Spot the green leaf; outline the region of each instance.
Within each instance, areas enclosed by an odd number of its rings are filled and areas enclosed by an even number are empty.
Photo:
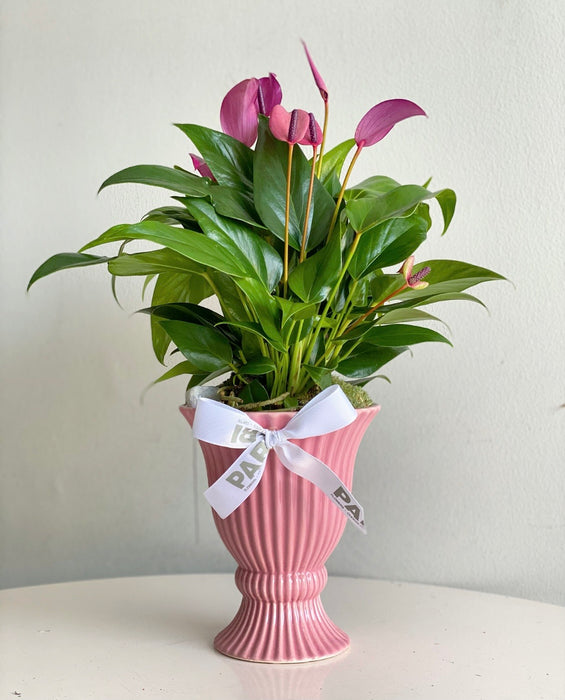
[[[247,146],[229,135],[201,126],[193,124],[174,124],[186,134],[197,148],[219,184],[227,185],[240,189],[251,190],[253,179],[253,151]]]
[[[360,379],[368,377],[373,374],[384,365],[408,349],[407,347],[380,347],[369,344],[361,343],[356,349],[354,354],[340,362],[337,367],[337,371],[344,376],[356,379]]]
[[[395,324],[393,325],[386,325],[376,326],[363,335],[363,342],[380,346],[392,347],[407,346],[425,342],[441,342],[453,345],[446,337],[435,331],[428,328],[406,324]]]
[[[294,301],[279,297],[274,297],[276,301],[279,305],[282,311],[281,327],[284,327],[290,319],[297,320],[302,320],[311,318],[313,314],[315,314],[317,307],[316,303],[306,303]]]
[[[269,394],[263,385],[256,379],[244,387],[240,394],[240,398],[243,399],[244,403],[254,403],[264,401],[269,399]]]
[[[289,276],[288,283],[293,292],[305,302],[314,303],[325,300],[337,281],[341,271],[341,242],[337,236],[333,236],[327,245],[295,267]]]
[[[282,241],[285,237],[286,191],[288,156],[288,144],[274,138],[270,132],[267,120],[261,117],[259,125],[259,135],[255,152],[254,171],[254,196],[256,209],[266,227]],[[289,243],[295,250],[300,250],[307,203],[311,167],[299,147],[295,147],[293,151],[289,221]],[[314,248],[326,237],[335,205],[334,200],[317,178],[315,178],[310,213],[310,227],[307,246],[308,250]]]
[[[271,345],[285,353],[286,350],[281,333],[281,311],[274,297],[267,291],[262,283],[257,280],[250,278],[242,277],[234,280],[238,286],[243,292],[254,311],[254,315],[262,328]]]
[[[164,272],[159,275],[153,292],[152,299],[153,308],[160,308],[171,302],[192,302],[196,304],[206,297],[210,295],[211,291],[203,277],[192,277],[184,273]],[[159,323],[157,315],[152,315],[150,321],[151,333],[153,350],[158,360],[162,365],[170,343],[170,338]]]
[[[450,224],[454,214],[456,203],[456,195],[454,191],[450,189],[444,189],[436,193],[436,198],[441,208],[444,221],[444,227],[441,235],[445,234]]]
[[[376,196],[384,194],[400,186],[400,183],[387,176],[380,176],[376,175],[368,178],[352,188],[348,189],[344,194],[346,201],[368,196]]]
[[[30,287],[38,280],[48,275],[61,270],[95,265],[107,262],[111,259],[105,256],[97,256],[79,253],[60,253],[52,256],[38,267],[31,277],[26,290],[29,291]]]
[[[323,155],[322,166],[320,176],[320,180],[324,187],[329,191],[330,195],[335,196],[341,188],[340,179],[343,165],[347,156],[355,144],[355,139],[351,138],[339,144]]]
[[[123,224],[112,227],[98,238],[83,246],[82,251],[109,242],[127,240],[146,240],[164,246],[181,254],[194,261],[234,276],[245,275],[246,271],[240,260],[215,241],[202,234],[173,227],[158,222],[147,221],[134,224]]]
[[[379,325],[384,325],[415,321],[433,321],[441,323],[447,328],[449,327],[437,317],[419,309],[398,309],[387,312],[380,316],[376,323]]]
[[[238,373],[242,375],[263,375],[276,370],[276,365],[273,360],[264,356],[251,359],[250,361],[243,365],[238,369]]]
[[[331,374],[331,370],[326,367],[319,367],[307,364],[303,364],[302,367],[314,382],[323,389],[326,388],[332,384]]]
[[[196,303],[173,301],[175,302],[165,303],[139,310],[138,313],[146,313],[158,318],[170,320],[184,321],[197,324],[211,328],[215,328],[220,324],[226,323],[226,319],[221,315],[214,311]],[[228,328],[221,327],[217,329],[223,333],[230,342],[236,344],[239,342],[240,336],[231,332]]]
[[[221,215],[247,223],[255,227],[264,228],[255,209],[251,193],[246,193],[229,186],[217,185],[213,185],[210,190],[210,197],[217,212]]]
[[[177,376],[189,374],[189,375],[193,375],[198,373],[198,368],[189,361],[186,360],[179,363],[167,371],[154,381],[150,386],[152,386],[156,384]]]
[[[153,209],[145,214],[142,220],[146,221],[147,220],[158,221],[170,225],[181,225],[186,228],[193,229],[195,224],[195,220],[189,213],[185,207],[165,206]]]
[[[432,224],[427,211],[427,207],[423,205],[413,214],[404,218],[395,218],[387,220],[367,231],[362,235],[349,267],[349,273],[355,279],[359,279],[375,270],[401,263],[410,255],[426,240],[427,232]]]
[[[365,232],[386,220],[410,214],[421,201],[437,197],[446,191],[431,192],[417,185],[402,185],[379,196],[369,196],[349,201],[345,208],[348,217],[354,230],[358,232]],[[444,198],[447,213],[449,214],[449,207]]]
[[[412,307],[432,304],[444,301],[468,301],[476,303],[487,309],[486,305],[479,299],[472,295],[464,293],[446,293],[434,294],[433,292],[427,296],[419,296],[394,304],[388,304],[382,308],[386,313],[398,310],[411,309]]]
[[[111,185],[129,183],[134,183],[160,187],[191,196],[197,197],[208,196],[210,188],[210,180],[192,174],[182,170],[159,165],[135,165],[122,170],[112,175],[103,182],[98,191],[99,192]]]
[[[166,248],[156,250],[131,254],[121,254],[109,260],[108,269],[113,275],[122,276],[130,276],[156,274],[163,272],[172,272],[188,274],[203,274],[207,268],[174,251]]]
[[[172,320],[165,320],[160,323],[180,352],[191,362],[203,372],[212,372],[232,363],[232,352],[230,344],[226,339],[224,335],[215,329],[196,324]]]
[[[285,353],[287,352],[287,346],[283,344],[282,339],[280,336],[273,338],[265,332],[263,328],[259,323],[247,321],[230,321],[226,323],[231,327],[252,333],[256,336],[261,338],[273,347],[279,351]]]
[[[278,284],[283,272],[283,263],[277,252],[266,241],[244,224],[218,215],[213,207],[202,200],[195,200],[187,205],[188,209],[198,222],[207,237],[217,242],[232,256],[238,261],[247,276],[256,278],[261,281],[269,292]]]

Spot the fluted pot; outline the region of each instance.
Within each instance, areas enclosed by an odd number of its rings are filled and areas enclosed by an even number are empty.
[[[240,607],[231,623],[215,637],[214,646],[221,653],[244,660],[266,662],[304,662],[330,657],[348,649],[349,637],[331,621],[323,607],[319,596],[327,581],[325,563],[336,546],[344,530],[347,518],[319,488],[284,467],[272,449],[261,482],[239,508],[223,520],[213,511],[216,526],[222,540],[238,564],[234,580],[243,597]],[[380,407],[357,409],[357,420],[344,428],[324,435],[292,441],[329,466],[347,487],[351,488],[356,454],[364,432]],[[214,484],[242,451],[200,441],[205,460],[209,485]],[[283,429],[294,414],[290,412],[253,412],[246,414],[267,430]],[[194,409],[182,405],[180,410],[192,426]]]

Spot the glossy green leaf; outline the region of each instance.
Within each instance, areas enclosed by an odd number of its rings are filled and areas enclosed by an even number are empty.
[[[355,231],[364,232],[369,230],[386,220],[410,214],[420,202],[439,196],[445,191],[431,192],[417,185],[402,185],[379,196],[369,196],[349,201],[345,207],[346,213]],[[446,198],[443,203],[449,216],[449,209]],[[444,232],[446,227],[444,222]]]
[[[436,198],[441,208],[444,221],[444,227],[441,235],[445,234],[450,224],[454,214],[456,203],[456,195],[454,191],[450,189],[443,189],[436,194]]]
[[[446,324],[437,317],[419,309],[396,309],[388,312],[379,317],[376,323],[379,325],[384,325],[417,321],[432,321],[441,323],[448,328],[447,324]]]
[[[435,331],[428,328],[401,323],[390,325],[376,325],[363,336],[363,342],[380,346],[393,347],[405,346],[417,344],[425,342],[443,342],[452,345],[450,341],[443,335]]]
[[[244,404],[261,402],[269,399],[269,394],[263,385],[256,379],[255,379],[244,387],[244,388],[240,393],[240,398],[243,400]]]
[[[97,256],[79,253],[60,253],[52,256],[38,267],[32,276],[28,284],[27,289],[29,292],[30,287],[38,280],[48,275],[61,270],[95,265],[107,262],[111,259],[105,256]]]
[[[81,251],[109,242],[127,240],[146,240],[164,246],[181,254],[190,259],[231,275],[237,276],[246,274],[245,266],[232,254],[217,242],[202,234],[173,227],[155,221],[146,221],[134,224],[123,224],[112,227],[98,238],[82,247]]]
[[[388,304],[381,309],[390,312],[402,309],[410,309],[416,306],[422,306],[437,303],[444,301],[467,301],[476,303],[487,309],[486,305],[479,299],[472,295],[465,293],[444,293],[434,294],[433,292],[426,296],[419,296],[396,303],[392,304]]]
[[[317,367],[312,365],[304,364],[303,363],[302,367],[315,383],[323,389],[324,389],[331,385],[332,381],[331,376],[331,370],[326,367]]]
[[[341,187],[340,180],[344,162],[350,152],[356,143],[353,138],[345,141],[339,144],[323,155],[322,166],[320,176],[320,181],[329,193],[333,196],[337,195]]]
[[[161,325],[182,354],[191,362],[203,372],[210,372],[215,371],[232,362],[232,352],[230,344],[222,333],[215,329],[196,324],[173,320],[161,320]]]
[[[194,228],[195,224],[195,220],[189,213],[185,207],[165,206],[153,209],[145,214],[142,220],[146,221],[147,220],[158,221],[170,225],[181,225],[186,228]]]
[[[286,191],[288,156],[288,144],[274,138],[270,132],[267,120],[262,118],[259,125],[259,133],[254,162],[254,199],[256,209],[266,227],[280,239],[284,241],[286,206]],[[300,148],[296,146],[293,151],[289,227],[289,243],[295,250],[300,250],[307,203],[311,167]],[[319,181],[315,177],[310,215],[310,227],[307,247],[308,251],[319,244],[326,237],[335,205],[334,200]]]
[[[192,302],[196,305],[204,298],[210,295],[211,291],[206,280],[202,277],[191,276],[184,273],[170,272],[163,272],[159,275],[155,285],[152,297],[153,308],[160,308],[171,302],[179,303],[186,302]],[[170,338],[159,323],[159,319],[156,315],[152,315],[150,321],[152,344],[154,352],[159,362],[163,365],[165,356],[170,344]]]
[[[387,220],[367,231],[361,237],[348,271],[354,279],[359,279],[375,270],[401,263],[419,247],[426,237],[431,224],[426,208],[418,207],[418,211],[405,218],[395,218]]]
[[[252,359],[248,362],[240,367],[238,371],[240,375],[262,375],[267,374],[276,370],[276,365],[274,361],[267,357],[261,356],[261,357]]]
[[[293,292],[304,302],[313,303],[325,300],[337,281],[341,271],[341,254],[340,241],[337,236],[333,236],[329,243],[314,254],[295,267],[289,276],[288,283]]]
[[[257,280],[251,278],[241,277],[234,280],[236,284],[242,291],[253,310],[255,317],[272,345],[283,352],[286,351],[281,333],[281,313],[280,308],[275,299],[265,288],[263,284]]]
[[[143,184],[160,187],[191,196],[200,197],[209,195],[210,181],[182,170],[159,165],[136,165],[124,169],[114,174],[105,180],[99,188],[99,192],[111,185],[129,183]]]
[[[164,272],[172,272],[190,274],[202,274],[206,271],[205,267],[170,249],[164,248],[158,250],[129,254],[122,254],[109,260],[108,269],[113,275],[122,276],[133,276],[154,274]]]
[[[372,176],[351,188],[345,191],[345,197],[346,201],[368,196],[377,196],[382,195],[400,186],[400,183],[387,176]]]
[[[369,344],[361,343],[356,349],[354,354],[340,362],[337,367],[337,371],[344,376],[356,379],[360,379],[368,377],[376,372],[376,371],[409,348],[405,347],[380,347]]]
[[[256,278],[262,282],[269,292],[278,284],[283,272],[283,263],[277,252],[263,239],[245,224],[220,216],[212,206],[202,200],[195,200],[187,205],[188,209],[198,222],[207,237],[215,241],[225,249],[233,258],[238,259],[239,263],[247,276]]]
[[[181,131],[187,135],[196,147],[219,183],[241,189],[250,189],[253,181],[253,151],[247,146],[229,135],[196,124],[175,124]]]

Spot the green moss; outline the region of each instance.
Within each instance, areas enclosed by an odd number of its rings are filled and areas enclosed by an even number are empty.
[[[355,408],[366,408],[374,405],[374,402],[366,391],[362,387],[350,384],[335,375],[332,375],[332,383],[340,386],[349,400]]]

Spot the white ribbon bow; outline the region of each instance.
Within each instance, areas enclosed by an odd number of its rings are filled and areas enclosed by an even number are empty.
[[[341,509],[358,528],[365,532],[363,508],[333,471],[325,464],[288,440],[318,436],[338,430],[352,423],[358,417],[355,410],[339,386],[333,385],[320,393],[298,411],[282,430],[267,430],[251,419],[244,412],[208,398],[198,398],[193,427],[194,436],[200,440],[217,445],[235,448],[246,448],[231,466],[204,494],[209,503],[221,518],[226,518],[252,493],[261,480],[269,451],[274,449],[282,464],[289,470],[316,485]]]

